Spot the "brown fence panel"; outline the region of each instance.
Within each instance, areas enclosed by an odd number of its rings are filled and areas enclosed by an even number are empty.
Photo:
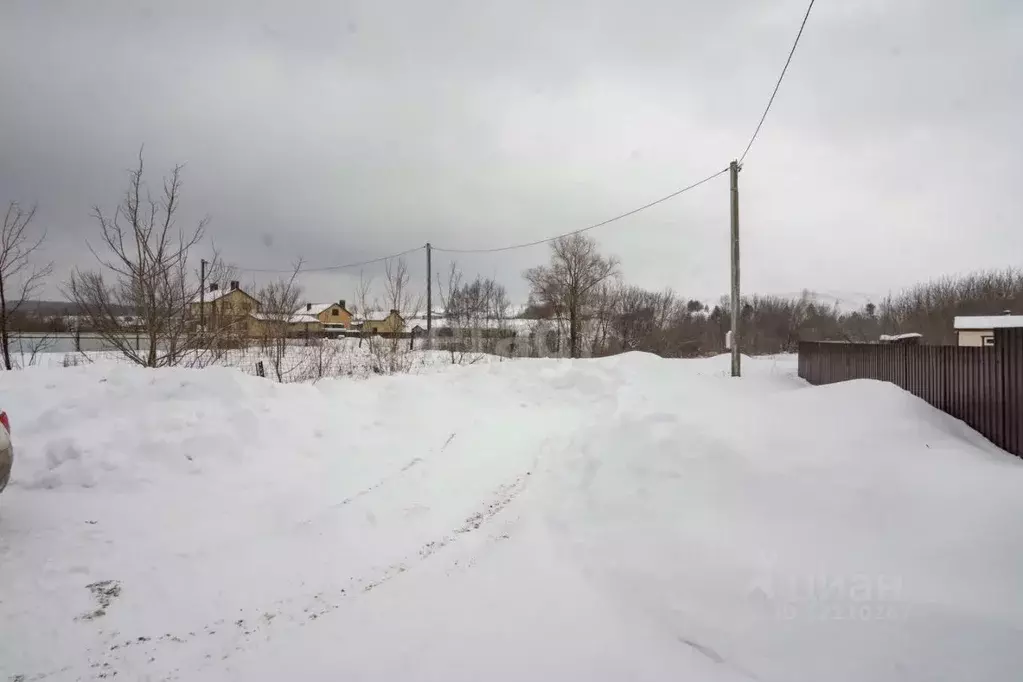
[[[825,384],[854,379],[874,379],[893,383],[964,422],[1010,453],[1023,456],[1023,329],[998,330],[994,347],[914,346],[895,344],[850,344],[827,342],[800,342],[799,347],[798,375],[811,384]]]
[[[1002,410],[1004,431],[1001,446],[1011,452],[1023,453],[1023,329],[997,330],[995,341],[1002,367],[1003,395]]]

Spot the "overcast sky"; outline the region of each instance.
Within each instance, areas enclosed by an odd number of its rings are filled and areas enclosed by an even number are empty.
[[[71,265],[91,266],[85,243],[96,234],[89,207],[114,208],[141,144],[153,184],[176,163],[186,163],[183,222],[210,215],[209,235],[227,259],[244,268],[282,268],[301,255],[313,267],[377,257],[432,242],[435,247],[486,248],[546,237],[607,219],[722,169],[742,152],[772,89],[805,10],[805,0],[434,1],[338,0],[91,0],[1,0],[0,10],[0,200],[39,204],[38,223],[49,230],[47,256],[57,262],[51,297]],[[1023,3],[1011,0],[819,0],[768,120],[740,175],[744,290],[768,293],[814,290],[883,293],[936,275],[1023,264],[1023,169]],[[707,298],[728,288],[728,182],[724,175],[692,192],[589,234],[620,259],[628,281]],[[498,276],[518,301],[526,297],[521,271],[547,258],[545,246],[457,259],[465,272]],[[352,278],[332,273],[304,278],[311,299],[353,298]],[[416,279],[423,279],[423,255],[416,253],[412,265]],[[435,268],[445,269],[450,255],[436,252]]]

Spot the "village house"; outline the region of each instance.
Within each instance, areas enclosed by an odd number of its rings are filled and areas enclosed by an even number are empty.
[[[294,337],[320,335],[330,331],[349,330],[352,326],[353,317],[343,299],[337,302],[327,303],[306,303],[297,308],[285,321],[278,316],[260,312],[251,313],[248,322],[248,335],[252,338],[265,338],[279,333],[281,324],[286,325],[285,334]]]
[[[345,299],[331,303],[307,303],[296,311],[296,315],[301,314],[314,316],[324,329],[329,330],[348,329],[352,328],[353,314],[347,309]]]
[[[246,329],[248,317],[259,310],[261,302],[241,289],[238,281],[231,281],[228,288],[223,288],[217,283],[211,283],[207,290],[196,296],[189,305],[189,315],[191,323],[198,327],[203,324],[206,330],[227,330],[232,333],[241,334]]]
[[[362,332],[372,334],[395,334],[405,332],[405,321],[396,309],[391,309],[385,316],[384,311],[367,311],[358,326]]]
[[[1006,311],[1000,315],[984,316],[956,316],[954,320],[954,328],[957,332],[958,346],[995,346],[995,329],[1006,329],[1023,328],[1023,315],[1013,315]]]
[[[195,325],[205,324],[206,330],[216,330],[253,339],[264,339],[279,333],[283,323],[286,335],[296,337],[357,330],[371,334],[399,334],[407,331],[405,321],[397,310],[383,311],[367,311],[362,320],[357,321],[343,299],[328,303],[303,303],[285,320],[262,311],[260,301],[240,288],[238,281],[231,281],[227,289],[213,283],[190,303],[189,316]]]

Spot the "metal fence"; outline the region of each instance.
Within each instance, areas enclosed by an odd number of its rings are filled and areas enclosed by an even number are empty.
[[[825,342],[803,342],[799,344],[798,375],[812,384],[825,384],[854,379],[873,379],[893,383],[971,426],[1001,448],[1018,456],[1023,456],[1023,329],[996,330],[994,347],[918,346],[891,344],[856,344]]]

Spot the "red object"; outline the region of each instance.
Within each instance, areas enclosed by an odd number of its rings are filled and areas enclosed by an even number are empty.
[[[8,433],[9,434],[11,430],[10,425],[9,419],[6,412],[0,411],[0,422]]]

